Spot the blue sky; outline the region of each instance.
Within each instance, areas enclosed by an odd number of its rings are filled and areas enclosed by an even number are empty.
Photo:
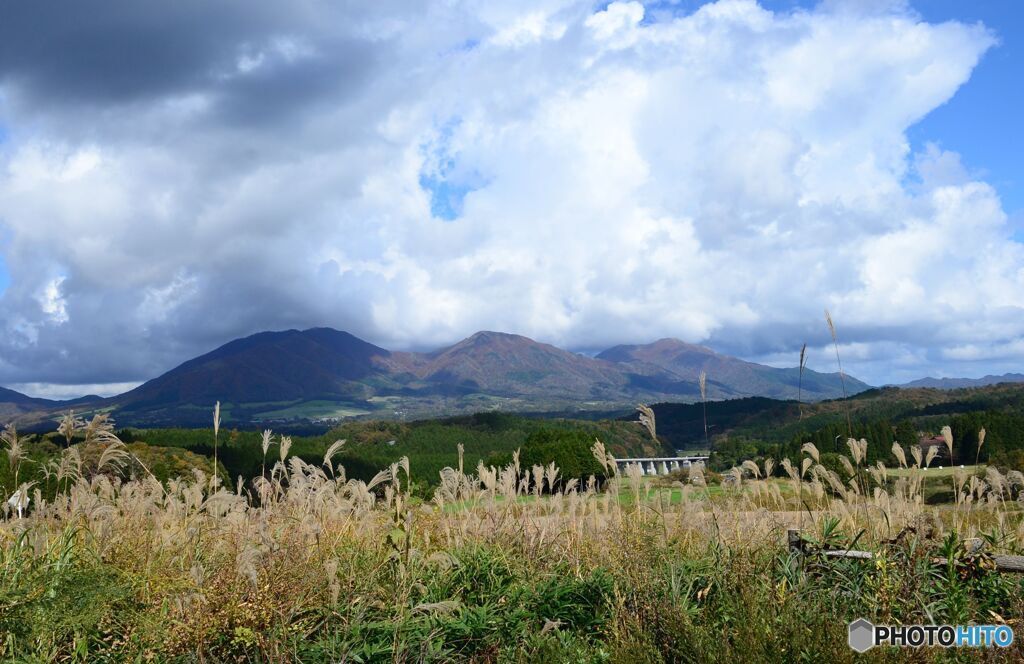
[[[89,6],[67,0],[53,3],[4,3],[0,9],[0,358],[0,384],[100,385],[144,380],[229,340],[262,330],[332,326],[395,350],[436,348],[483,329],[510,331],[583,352],[672,336],[756,361],[791,366],[805,341],[815,369],[831,368],[823,309],[833,312],[849,373],[876,384],[934,375],[976,376],[1024,369],[1024,154],[1023,2],[912,0],[913,15],[893,0],[826,2],[764,0],[763,7],[737,0],[646,3],[581,0],[502,0],[473,4],[426,0],[358,4],[309,0],[303,13],[268,0],[238,5],[191,0],[153,4],[144,17],[130,0]]]
[[[982,0],[969,2],[954,0],[920,0],[913,5],[930,21],[981,21],[997,33],[1000,43],[986,54],[968,82],[948,103],[934,110],[908,132],[915,150],[928,141],[936,141],[942,147],[959,153],[967,170],[981,175],[998,190],[1007,213],[1013,219],[1017,240],[1024,241],[1024,147],[1024,19],[1024,4],[1015,0]]]
[[[910,4],[927,22],[938,23],[952,21],[971,23],[980,22],[997,34],[999,43],[985,54],[968,81],[949,102],[936,108],[907,132],[913,151],[920,152],[928,142],[937,143],[941,148],[959,153],[963,164],[970,173],[981,176],[998,190],[1006,211],[1015,224],[1017,241],[1024,241],[1024,161],[1020,157],[1024,152],[1024,4],[1017,0],[913,0]],[[774,10],[814,7],[815,2],[792,0],[764,0],[761,4]]]

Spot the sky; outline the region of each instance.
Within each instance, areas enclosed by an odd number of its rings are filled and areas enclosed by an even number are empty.
[[[0,384],[44,397],[116,393],[236,337],[263,330],[332,326],[393,349],[436,349],[484,328],[519,333],[583,353],[670,336],[775,366],[793,366],[804,342],[812,369],[835,371],[824,309],[836,323],[844,370],[875,385],[926,376],[973,376],[1024,370],[1024,174],[1021,169],[1024,12],[1017,2],[933,0],[594,2],[567,0],[387,0],[365,3],[182,0],[174,3],[66,2],[4,4],[0,11]]]

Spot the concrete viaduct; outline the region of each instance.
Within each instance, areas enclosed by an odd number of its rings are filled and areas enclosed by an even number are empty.
[[[616,459],[616,463],[620,473],[625,471],[629,465],[638,464],[643,475],[666,475],[681,468],[689,468],[692,463],[708,460],[709,456],[678,456],[676,457],[661,457]]]

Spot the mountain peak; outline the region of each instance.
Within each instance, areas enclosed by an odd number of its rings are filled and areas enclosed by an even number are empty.
[[[35,399],[26,395],[4,387],[0,386],[0,402],[19,403],[29,403],[35,401]]]
[[[645,346],[653,350],[665,351],[670,350],[680,351],[699,352],[709,354],[717,354],[708,347],[689,343],[676,338],[666,337],[657,340]]]
[[[460,341],[450,346],[445,347],[428,354],[428,356],[434,358],[486,349],[510,351],[532,347],[546,346],[522,335],[484,330],[479,331]]]
[[[776,398],[790,398],[795,397],[800,384],[802,395],[811,398],[827,398],[840,394],[841,384],[838,376],[805,370],[801,379],[798,368],[779,369],[720,354],[707,347],[691,344],[672,338],[664,338],[648,344],[616,346],[598,354],[596,358],[641,370],[648,368],[656,368],[668,371],[681,381],[697,381],[702,371],[706,373],[710,393],[716,398],[735,396],[766,396]],[[859,391],[869,386],[849,376],[847,382],[851,390]]]
[[[533,341],[525,336],[509,333],[486,330],[481,330],[469,336],[465,341],[482,341],[511,340],[518,340]]]
[[[361,382],[379,377],[384,371],[378,364],[391,353],[348,333],[324,327],[306,329],[262,332],[231,341],[205,354],[187,361],[159,377],[151,380],[120,397],[122,403],[145,406],[170,402],[204,404],[220,400],[238,403],[286,401],[362,394],[367,391]]]
[[[947,377],[940,378],[928,377],[912,381],[899,387],[918,388],[955,389],[971,387],[981,387],[1003,383],[1017,383],[1024,382],[1024,374],[1018,373],[1007,373],[1000,375],[987,375],[980,378],[969,378]]]
[[[675,338],[663,338],[651,343],[639,345],[618,345],[599,353],[596,358],[614,362],[633,362],[637,361],[655,364],[662,364],[686,356],[692,360],[699,359],[717,357],[716,353],[709,348],[688,343]]]

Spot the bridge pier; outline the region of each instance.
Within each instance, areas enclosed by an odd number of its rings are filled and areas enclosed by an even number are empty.
[[[681,468],[686,469],[690,468],[692,464],[699,461],[703,462],[707,460],[708,456],[698,456],[686,457],[681,456],[677,457],[667,457],[620,459],[615,460],[617,470],[622,474],[629,473],[631,465],[635,465],[641,475],[646,476],[666,475]]]

